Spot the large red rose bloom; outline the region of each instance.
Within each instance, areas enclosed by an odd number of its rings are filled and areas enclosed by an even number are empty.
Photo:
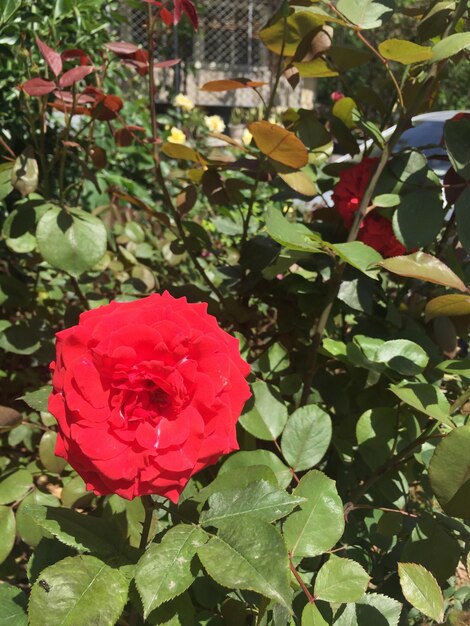
[[[56,454],[66,459],[86,481],[87,488],[99,495],[115,493],[126,498],[158,493],[176,502],[185,485],[194,473],[217,461],[220,456],[237,449],[236,423],[250,392],[245,379],[251,369],[239,354],[238,341],[220,328],[215,319],[207,313],[206,304],[190,304],[184,298],[176,299],[166,293],[127,303],[116,302],[82,314],[78,325],[57,333],[57,357],[51,368],[53,372],[53,392],[49,399],[49,409],[59,422]]]
[[[378,161],[378,158],[365,158],[361,163],[352,166],[340,172],[340,179],[334,189],[332,199],[337,210],[347,228],[352,226],[355,214],[359,207],[362,198]],[[391,221],[373,210],[363,219],[358,238],[359,240],[375,249],[385,257],[397,256],[406,253],[406,249],[394,235]]]

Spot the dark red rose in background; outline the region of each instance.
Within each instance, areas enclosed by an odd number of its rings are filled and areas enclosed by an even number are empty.
[[[340,172],[340,179],[334,189],[332,199],[337,210],[347,228],[352,226],[355,214],[358,209],[365,190],[378,162],[378,158],[366,158],[360,163],[352,166]],[[363,220],[358,238],[362,242],[372,247],[385,257],[396,256],[406,253],[406,249],[394,235],[391,221],[373,210]]]
[[[53,392],[49,399],[49,409],[60,423],[55,454],[66,458],[87,483],[87,488],[99,495],[115,493],[129,499],[139,495],[158,494],[175,501],[192,475],[237,448],[236,423],[250,392],[245,378],[251,369],[239,354],[238,341],[220,328],[215,318],[209,315],[204,304],[189,304],[185,298],[176,299],[165,293],[126,303],[116,302],[82,314],[78,325],[57,333],[57,361],[51,364],[53,375]]]

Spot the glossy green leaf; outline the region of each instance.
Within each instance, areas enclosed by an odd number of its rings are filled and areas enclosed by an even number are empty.
[[[6,506],[0,506],[0,565],[8,557],[13,547],[16,536],[16,526],[15,515],[12,509]],[[0,619],[0,625],[1,623],[1,617]]]
[[[152,611],[161,605],[186,591],[196,577],[197,569],[194,565],[194,558],[199,547],[207,541],[207,534],[197,527],[184,524],[179,524],[168,531],[161,542],[157,544],[152,544],[139,561],[136,567],[135,580],[143,605],[145,618]]]
[[[225,472],[237,470],[241,472],[250,473],[253,466],[265,466],[272,470],[275,475],[280,487],[285,488],[289,485],[292,479],[292,474],[289,468],[282,462],[280,458],[270,451],[260,449],[252,451],[241,451],[234,454],[225,461],[219,471],[222,476]]]
[[[377,280],[378,278],[379,270],[376,266],[383,262],[383,258],[376,250],[361,242],[355,241],[353,242],[338,244],[328,244],[331,249],[344,261],[362,272],[366,275]]]
[[[50,385],[46,385],[36,390],[25,394],[19,399],[24,401],[28,406],[37,411],[44,412],[48,410],[48,399],[52,391],[52,387]]]
[[[360,599],[366,591],[370,578],[366,571],[356,561],[331,555],[328,560],[321,568],[316,578],[314,590],[315,596],[323,600],[340,603],[347,602],[354,602]]]
[[[322,26],[325,20],[323,17],[306,11],[301,11],[292,14],[285,18],[281,18],[273,24],[261,30],[259,36],[261,40],[267,48],[278,55],[293,56],[298,46],[307,34],[312,33],[318,28]]]
[[[209,499],[209,509],[201,514],[200,523],[207,526],[216,526],[229,521],[235,522],[243,516],[249,515],[268,522],[274,521],[289,514],[293,509],[304,501],[303,497],[294,496],[264,480],[253,482],[243,488],[229,490],[211,495]]]
[[[252,590],[285,606],[290,608],[290,595],[289,586],[290,574],[287,550],[282,538],[276,529],[268,523],[249,516],[239,519],[236,523],[228,522],[219,526],[219,533],[198,549],[198,553],[205,570],[218,584],[230,588]]]
[[[22,590],[7,583],[3,582],[0,586],[0,626],[28,626],[28,621],[26,612],[27,608],[28,599],[26,595]]]
[[[297,70],[302,78],[321,78],[334,77],[339,75],[339,72],[329,66],[326,60],[322,58],[317,58],[313,60],[304,62],[294,62],[294,66]]]
[[[372,202],[377,206],[383,208],[387,208],[394,207],[400,204],[401,200],[400,196],[398,194],[394,194],[390,193],[391,194],[380,194],[374,197]]]
[[[115,554],[116,548],[112,542],[113,538],[109,521],[89,515],[85,515],[69,509],[61,508],[55,508],[33,505],[28,505],[25,509],[25,513],[29,515],[38,525],[63,543],[80,551],[91,552],[104,556],[109,556]]]
[[[455,33],[448,36],[443,39],[436,44],[434,46],[432,50],[432,61],[435,62],[441,61],[454,55],[469,47],[470,47],[470,32],[464,32],[460,33]]]
[[[67,508],[72,508],[77,502],[83,498],[92,499],[94,494],[86,489],[86,484],[80,476],[75,476],[65,484],[61,494],[62,505]]]
[[[388,407],[380,407],[366,410],[360,417],[356,425],[356,435],[359,453],[370,468],[374,470],[382,466],[385,459],[389,457],[391,453],[396,433],[396,410]]]
[[[41,573],[40,578],[32,587],[28,611],[30,626],[106,626],[113,626],[120,616],[127,601],[127,581],[118,571],[111,568],[95,557],[82,555],[67,558],[47,568]]]
[[[454,169],[460,176],[466,180],[470,180],[470,155],[468,150],[468,146],[470,141],[470,119],[460,119],[458,120],[448,120],[444,126],[444,134],[445,142],[451,163]],[[470,42],[470,32],[468,33],[460,33],[467,35]]]
[[[469,209],[470,203],[470,187],[466,187],[456,200],[455,207],[455,212],[457,223],[457,230],[460,241],[468,253],[470,250],[470,213]]]
[[[41,526],[37,524],[35,520],[29,515],[28,510],[29,506],[38,506],[36,505],[58,508],[60,504],[59,500],[51,494],[43,492],[36,488],[32,493],[26,496],[17,509],[16,515],[17,535],[27,544],[34,547],[38,545],[41,540],[45,537],[51,537],[47,530]]]
[[[147,618],[146,623],[153,626],[197,626],[195,615],[195,610],[191,601],[189,594],[185,593],[176,598],[167,602],[153,611]]]
[[[268,440],[277,439],[281,433],[287,420],[288,415],[287,410],[279,394],[271,387],[262,381],[258,381],[252,384],[253,397],[248,404],[248,410],[243,413],[239,420],[244,429],[259,439]]]
[[[77,209],[70,209],[66,212],[59,207],[54,207],[45,213],[38,222],[36,234],[39,249],[44,259],[54,267],[76,276],[92,268],[99,262],[105,253],[107,241],[107,232],[102,220],[84,211]]]
[[[314,181],[308,168],[304,168],[298,171],[291,171],[283,172],[276,168],[278,176],[292,189],[298,193],[308,197],[312,197],[318,194],[318,189]]]
[[[434,577],[421,565],[409,563],[398,563],[398,570],[400,582],[404,596],[412,605],[425,615],[439,622],[443,622],[444,610],[444,601],[441,590]]]
[[[439,388],[429,383],[409,383],[402,385],[391,385],[390,390],[402,401],[425,414],[448,426],[453,427],[450,415],[450,406],[445,396]]]
[[[427,246],[433,242],[439,233],[444,223],[445,214],[443,210],[442,201],[440,197],[439,190],[427,189],[405,194],[401,197],[399,206],[393,215],[392,221],[394,232],[397,238],[407,249],[411,249]]]
[[[289,222],[277,208],[270,207],[266,214],[266,227],[270,237],[282,245],[290,249],[309,252],[321,252],[319,244],[320,239],[318,235],[310,230],[302,224]]]
[[[271,468],[261,465],[255,465],[250,467],[250,471],[242,472],[237,469],[219,472],[217,476],[208,486],[203,488],[193,498],[199,502],[206,502],[210,496],[217,493],[220,494],[227,491],[231,491],[237,489],[243,489],[250,484],[254,482],[263,481],[270,483],[273,485],[278,485],[277,478]]]
[[[301,626],[329,626],[327,621],[324,618],[315,604],[307,603],[304,608],[302,612],[301,621]]]
[[[39,447],[39,457],[46,470],[52,473],[60,474],[67,464],[66,460],[55,455],[55,448],[57,436],[57,433],[53,431],[47,431],[42,435]]]
[[[337,117],[349,128],[354,128],[356,125],[353,115],[353,113],[357,108],[356,102],[352,98],[348,97],[344,97],[334,103],[332,110],[332,114]]]
[[[466,286],[456,274],[440,260],[433,256],[424,252],[417,252],[412,254],[394,257],[384,260],[379,264],[389,271],[401,276],[410,277],[456,289],[465,292],[467,291]]]
[[[432,488],[445,512],[454,517],[470,518],[470,486],[469,463],[470,437],[470,426],[462,426],[454,430],[441,440],[436,448],[429,467],[429,474]]]
[[[33,481],[31,473],[25,469],[19,469],[0,478],[0,504],[8,504],[22,499],[33,486]]]
[[[293,494],[307,499],[300,506],[301,510],[290,515],[284,525],[283,534],[290,553],[296,557],[313,557],[333,548],[342,536],[344,529],[344,515],[342,501],[338,495],[334,481],[321,472],[314,470],[302,477]]]
[[[335,619],[334,626],[397,626],[400,618],[402,606],[399,602],[387,596],[379,594],[366,594],[354,604],[347,604],[339,617]]]
[[[421,372],[427,365],[429,361],[429,357],[423,348],[417,344],[411,341],[402,339],[388,341],[382,344],[377,351],[374,360],[379,363],[384,363],[390,368],[406,376],[414,376]]]
[[[405,40],[393,38],[384,41],[379,44],[378,48],[381,55],[387,59],[401,63],[405,65],[421,62],[431,59],[432,55],[432,48],[428,46],[424,46]]]
[[[289,417],[282,435],[281,448],[285,459],[294,470],[299,471],[309,469],[319,463],[325,454],[331,441],[332,433],[332,424],[329,415],[315,405],[308,405],[298,409]]]
[[[369,29],[381,26],[384,20],[390,16],[392,12],[391,3],[386,0],[377,1],[373,0],[338,0],[337,8],[349,21],[363,29]]]

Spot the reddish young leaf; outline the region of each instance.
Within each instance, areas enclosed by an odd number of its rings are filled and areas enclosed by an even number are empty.
[[[164,7],[160,9],[159,13],[162,20],[167,27],[171,27],[174,23],[174,19],[173,15],[169,10]]]
[[[30,96],[39,97],[46,95],[52,92],[56,87],[55,83],[38,77],[27,81],[20,86],[21,89]]]
[[[199,21],[198,18],[198,14],[194,4],[193,4],[192,0],[181,0],[183,8],[183,10],[186,14],[190,21],[194,29],[194,30],[198,30]]]
[[[36,42],[41,53],[41,54],[55,76],[57,76],[61,73],[62,69],[62,59],[59,53],[48,46],[37,37],[36,38]]]
[[[138,49],[131,55],[123,60],[123,63],[127,66],[131,67],[137,71],[139,75],[143,76],[147,74],[149,69],[149,59],[148,50]]]
[[[67,104],[71,104],[75,101],[76,104],[84,104],[91,103],[95,102],[95,98],[84,94],[75,94],[75,95],[68,91],[57,90],[53,93],[57,98]]]
[[[69,87],[77,82],[81,80],[92,72],[94,68],[90,66],[78,66],[69,70],[62,75],[59,80],[59,85],[62,87]]]
[[[86,107],[78,105],[79,106],[72,106],[72,105],[60,100],[57,100],[49,104],[50,107],[61,112],[66,112],[71,115],[85,115],[90,116],[90,110]]]
[[[106,153],[104,149],[96,145],[91,147],[90,151],[90,155],[93,165],[98,169],[102,169],[106,166],[107,162],[107,157]]]
[[[79,49],[69,49],[61,53],[61,57],[63,61],[78,58],[80,62],[80,65],[92,65],[91,58],[83,50]]]
[[[181,59],[177,58],[179,59],[172,59],[164,61],[162,61],[154,63],[154,67],[157,68],[166,68],[174,66],[180,63]]]
[[[135,45],[130,43],[124,42],[109,42],[105,44],[108,49],[117,55],[121,57],[127,57],[134,54],[139,48]]]
[[[97,97],[94,105],[91,110],[92,117],[101,121],[109,121],[115,119],[123,106],[123,101],[118,96],[101,94]]]

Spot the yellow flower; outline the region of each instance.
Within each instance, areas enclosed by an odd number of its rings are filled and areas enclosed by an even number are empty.
[[[204,116],[204,121],[209,131],[215,133],[222,133],[225,129],[225,124],[223,120],[220,116],[216,115],[210,116]]]
[[[168,142],[176,144],[185,144],[186,142],[186,137],[185,133],[176,127],[172,127],[171,130],[170,134],[167,139]]]
[[[186,111],[190,111],[194,109],[195,105],[189,97],[182,93],[181,93],[177,95],[176,95],[173,101],[174,106],[180,107]]]
[[[247,127],[243,130],[242,137],[242,141],[245,146],[247,146],[251,143],[252,139],[252,134]]]

